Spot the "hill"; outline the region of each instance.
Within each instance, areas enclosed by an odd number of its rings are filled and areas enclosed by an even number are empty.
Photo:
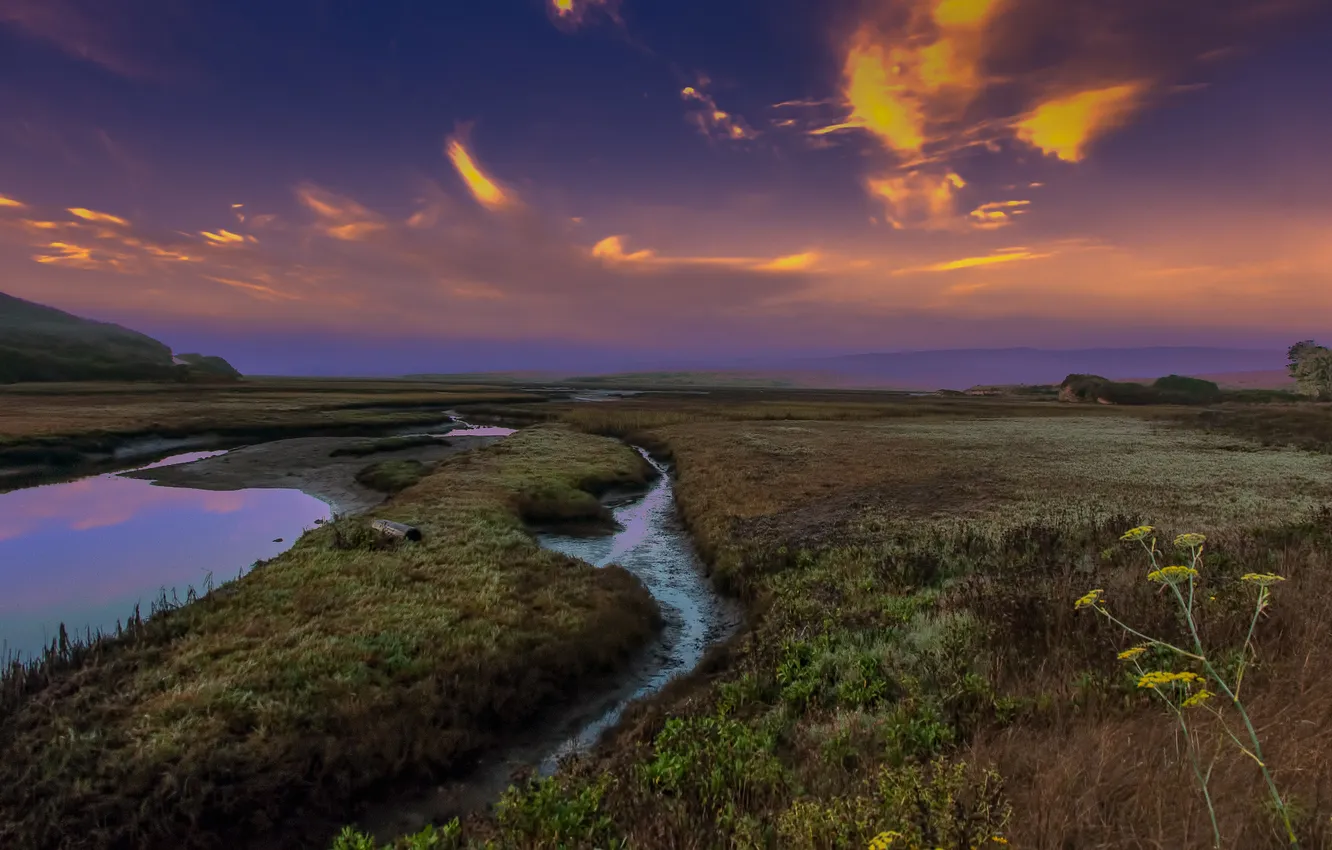
[[[238,377],[239,373],[219,358],[201,358],[193,364],[173,361],[172,349],[154,338],[115,324],[90,320],[50,307],[0,293],[0,383],[103,380],[188,380],[198,378]]]

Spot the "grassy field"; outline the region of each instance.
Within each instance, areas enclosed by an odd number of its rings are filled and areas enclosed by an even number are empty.
[[[522,523],[605,517],[594,491],[643,484],[652,470],[632,449],[608,439],[544,425],[475,452],[450,457],[434,472],[374,513],[422,528],[424,542],[384,545],[370,535],[365,519],[337,521],[303,536],[289,552],[193,602],[131,625],[125,634],[88,647],[58,648],[35,668],[10,670],[0,681],[0,848],[178,848],[230,846],[281,824],[288,843],[328,834],[356,800],[394,780],[434,781],[465,769],[471,758],[548,707],[617,668],[654,630],[655,605],[637,580],[617,566],[599,570],[538,548]]]
[[[1198,629],[1224,670],[1236,664],[1258,591],[1240,575],[1266,571],[1284,576],[1255,630],[1257,663],[1244,679],[1245,701],[1303,847],[1332,847],[1332,685],[1323,672],[1331,662],[1332,514],[1332,458],[1246,439],[1248,426],[1189,428],[1172,412],[1041,406],[999,409],[988,401],[879,410],[832,399],[805,421],[810,403],[763,405],[747,400],[727,405],[665,402],[564,409],[566,418],[603,433],[635,434],[675,461],[681,510],[722,587],[748,601],[750,628],[696,674],[631,712],[612,741],[548,779],[511,789],[493,813],[466,821],[437,847],[863,848],[884,831],[902,834],[893,847],[1187,848],[1212,846],[1212,827],[1172,718],[1115,655],[1137,641],[1074,603],[1099,587],[1116,615],[1151,635],[1180,644],[1188,637],[1161,584],[1148,582],[1146,553],[1119,538],[1129,527],[1150,522],[1165,553],[1178,532],[1208,535],[1198,588]],[[1288,847],[1257,766],[1224,738],[1221,721],[1202,711],[1191,727],[1210,758],[1219,742],[1209,784],[1225,848]],[[1322,410],[1304,406],[1291,415],[1301,422]],[[1161,668],[1170,660],[1154,649],[1146,661]]]

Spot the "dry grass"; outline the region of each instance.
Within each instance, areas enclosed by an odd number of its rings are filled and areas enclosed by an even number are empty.
[[[1151,633],[1177,639],[1180,625],[1118,533],[1144,519],[1162,527],[1162,537],[1193,530],[1210,533],[1201,627],[1210,644],[1233,649],[1241,639],[1247,586],[1236,577],[1253,568],[1288,576],[1258,636],[1259,665],[1244,684],[1278,781],[1292,798],[1304,847],[1331,847],[1332,691],[1322,673],[1331,663],[1332,515],[1312,510],[1332,495],[1332,466],[1326,457],[1174,428],[1112,412],[1014,418],[975,406],[961,420],[936,411],[909,419],[883,413],[871,421],[757,421],[750,411],[718,405],[690,419],[662,404],[652,440],[676,461],[680,509],[723,584],[750,601],[750,632],[688,680],[631,713],[614,742],[549,780],[512,790],[498,816],[464,824],[470,847],[608,846],[621,839],[636,848],[862,848],[879,830],[899,829],[922,847],[971,847],[998,833],[1021,848],[1186,848],[1211,846],[1206,814],[1165,715],[1132,686],[1115,657],[1125,637],[1072,605],[1090,587],[1105,587],[1115,610]],[[1252,762],[1225,755],[1213,780],[1227,848],[1283,847]],[[599,430],[631,432],[655,414],[647,405],[589,412]]]
[[[506,389],[403,382],[265,381],[248,380],[237,384],[202,385],[112,384],[63,384],[17,385],[0,388],[0,445],[43,438],[97,435],[184,434],[220,430],[301,424],[312,426],[385,419],[387,413],[427,409],[437,412],[458,404],[538,400],[542,397]]]
[[[537,547],[519,518],[597,517],[602,509],[591,491],[642,483],[650,470],[635,452],[615,442],[546,425],[442,463],[437,472],[399,495],[375,514],[421,527],[424,542],[383,547],[337,524],[306,534],[291,551],[194,603],[147,620],[134,634],[30,671],[10,673],[0,695],[0,848],[228,847],[248,836],[272,834],[276,824],[327,838],[353,802],[391,779],[439,778],[464,768],[475,753],[596,677],[614,669],[652,632],[655,606],[641,585],[618,566],[599,570]]]
[[[1171,419],[1179,425],[1212,433],[1229,435],[1271,446],[1291,446],[1332,455],[1332,405],[1313,403],[1252,406],[1231,405],[1187,415],[1178,414]]]

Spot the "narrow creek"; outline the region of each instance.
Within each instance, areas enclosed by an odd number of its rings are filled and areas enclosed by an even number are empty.
[[[608,536],[582,537],[550,533],[537,534],[539,545],[601,567],[616,563],[635,574],[659,603],[665,627],[616,683],[560,711],[538,727],[520,732],[498,753],[485,760],[464,780],[397,797],[371,806],[359,817],[359,826],[383,841],[485,806],[498,799],[517,770],[534,767],[539,775],[551,775],[563,757],[588,751],[617,723],[630,703],[659,691],[667,682],[694,669],[709,647],[731,636],[741,624],[741,608],[714,591],[692,541],[677,515],[673,479],[668,468],[637,448],[660,474],[647,493],[609,503],[618,529]]]

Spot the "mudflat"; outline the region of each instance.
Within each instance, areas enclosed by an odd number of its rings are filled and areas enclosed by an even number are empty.
[[[242,447],[220,455],[189,463],[123,473],[127,477],[150,480],[162,485],[208,490],[271,489],[293,489],[300,490],[329,504],[335,514],[359,514],[374,508],[387,498],[387,494],[373,490],[356,480],[356,475],[369,464],[383,460],[415,460],[430,466],[454,455],[479,448],[504,438],[492,436],[464,436],[442,439],[435,444],[396,448],[356,455],[334,454],[372,442],[362,437],[311,437],[280,440]]]

